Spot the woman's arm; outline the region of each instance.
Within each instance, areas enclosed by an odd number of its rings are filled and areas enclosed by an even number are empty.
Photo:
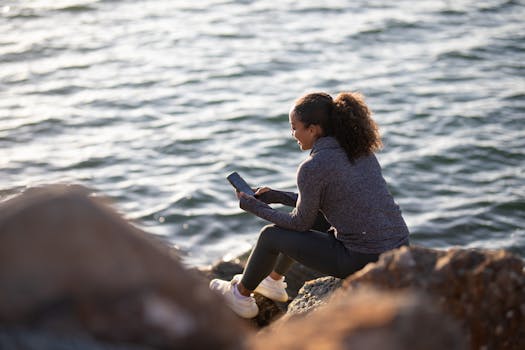
[[[250,212],[281,227],[298,231],[305,231],[312,228],[314,224],[319,210],[320,204],[321,194],[323,186],[322,179],[311,162],[311,159],[302,164],[298,171],[297,182],[299,193],[297,198],[296,207],[289,213],[279,211],[272,208],[262,201],[250,196],[240,196],[240,207],[245,210]]]
[[[295,207],[297,202],[298,194],[291,192],[282,191],[270,189],[258,195],[256,193],[256,198],[263,202],[267,204],[272,204],[276,203],[281,204],[292,207]]]

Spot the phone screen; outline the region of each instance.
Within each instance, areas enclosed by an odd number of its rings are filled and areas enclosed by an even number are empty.
[[[239,192],[243,192],[251,196],[255,196],[253,195],[255,194],[252,189],[246,182],[237,172],[234,172],[227,177],[228,180],[234,188],[236,188]]]

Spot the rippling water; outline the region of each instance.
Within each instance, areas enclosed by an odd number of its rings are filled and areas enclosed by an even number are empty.
[[[54,182],[80,182],[112,197],[121,211],[149,231],[162,236],[183,249],[188,265],[207,264],[226,254],[235,254],[250,248],[264,222],[240,210],[225,175],[237,169],[251,184],[293,190],[297,165],[305,156],[290,137],[287,113],[294,100],[306,92],[321,90],[334,94],[347,89],[364,92],[384,135],[385,148],[379,155],[385,175],[411,229],[411,242],[432,247],[450,246],[504,248],[525,256],[525,63],[525,1],[355,1],[174,1],[168,0],[132,1],[35,1],[1,1],[0,5],[0,197],[5,199],[29,186]]]

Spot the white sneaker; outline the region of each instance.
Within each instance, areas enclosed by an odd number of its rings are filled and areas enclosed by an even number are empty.
[[[239,282],[234,279],[231,281],[226,281],[218,279],[211,280],[209,285],[210,289],[216,291],[224,297],[228,306],[238,315],[244,318],[253,318],[258,314],[259,310],[254,298],[251,296],[247,297],[240,294],[237,289],[236,284]]]
[[[275,301],[283,302],[287,302],[289,298],[286,289],[287,285],[284,281],[284,276],[279,280],[275,280],[269,276],[265,277],[261,282],[254,291],[255,292]],[[242,274],[239,274],[234,276],[232,280],[236,283],[240,282],[242,278]]]

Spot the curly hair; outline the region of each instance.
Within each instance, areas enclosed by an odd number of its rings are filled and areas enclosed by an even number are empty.
[[[341,93],[334,99],[328,94],[321,92],[305,95],[296,101],[293,112],[297,113],[299,120],[304,123],[307,128],[310,125],[320,125],[323,131],[323,136],[334,136],[345,151],[349,160],[352,162],[358,158],[378,151],[382,147],[382,143],[377,125],[371,116],[372,113],[364,101],[363,95],[357,92],[345,92]]]

